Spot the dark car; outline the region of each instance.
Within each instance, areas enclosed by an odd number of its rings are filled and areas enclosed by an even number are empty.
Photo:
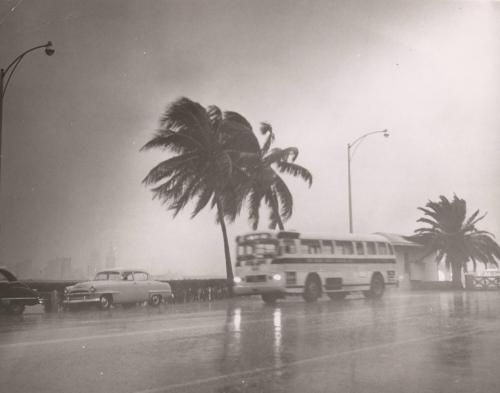
[[[9,314],[22,314],[26,305],[33,305],[40,304],[41,300],[37,292],[21,282],[8,270],[6,268],[0,267],[0,309],[6,310]]]

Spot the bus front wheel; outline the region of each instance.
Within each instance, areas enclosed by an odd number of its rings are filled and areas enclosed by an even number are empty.
[[[372,278],[369,291],[364,291],[363,293],[365,297],[370,298],[376,299],[381,298],[385,290],[385,285],[383,277],[379,274],[375,274]]]
[[[310,276],[306,281],[305,287],[304,290],[303,297],[306,302],[314,302],[321,296],[322,292],[321,284],[320,279],[316,276]]]

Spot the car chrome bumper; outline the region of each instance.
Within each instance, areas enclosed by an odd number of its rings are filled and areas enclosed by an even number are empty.
[[[95,296],[90,297],[84,296],[83,298],[77,297],[79,298],[73,299],[67,297],[63,299],[62,303],[65,304],[75,304],[94,303],[99,303],[100,301],[99,297],[95,297]]]

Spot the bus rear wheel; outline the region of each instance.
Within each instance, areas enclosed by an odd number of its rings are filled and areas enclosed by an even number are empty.
[[[372,278],[369,291],[363,291],[364,296],[368,298],[376,299],[381,298],[385,290],[385,285],[383,277],[379,274],[375,274]]]
[[[306,302],[315,302],[320,296],[321,298],[322,291],[320,279],[316,276],[310,276],[306,281],[304,290],[303,297]]]

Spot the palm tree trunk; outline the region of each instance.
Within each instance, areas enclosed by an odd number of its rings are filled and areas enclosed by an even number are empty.
[[[285,229],[282,221],[281,218],[279,210],[279,206],[276,195],[277,194],[273,193],[272,192],[271,199],[272,208],[277,219],[278,228],[282,231]]]
[[[452,269],[452,288],[455,289],[463,289],[462,278],[461,279],[462,268],[462,264],[455,261],[452,261],[451,265]]]
[[[222,232],[223,238],[225,258],[226,267],[227,283],[230,298],[233,294],[234,275],[233,274],[231,258],[227,233],[223,212],[222,205],[219,199],[217,199],[217,211],[218,217]]]

